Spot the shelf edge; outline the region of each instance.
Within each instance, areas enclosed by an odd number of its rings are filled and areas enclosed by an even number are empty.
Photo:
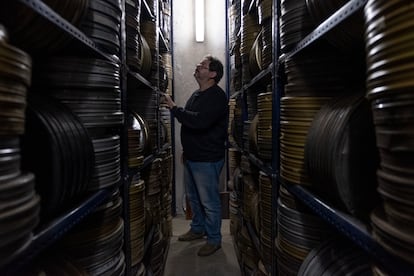
[[[392,275],[407,275],[408,272],[413,273],[414,269],[414,266],[393,255],[387,251],[373,239],[366,226],[354,218],[331,207],[315,196],[305,188],[298,185],[286,184],[283,180],[279,180],[287,190],[298,198],[309,207],[323,219],[331,225],[335,227],[338,231],[353,241],[357,245],[373,257],[377,264],[381,266]]]
[[[279,63],[283,63],[286,59],[293,56],[317,40],[340,23],[353,14],[365,6],[367,0],[351,0],[343,6],[323,22],[310,33],[305,37],[289,52],[281,55],[279,59]]]

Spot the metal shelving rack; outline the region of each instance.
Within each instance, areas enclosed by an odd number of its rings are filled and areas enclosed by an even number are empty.
[[[156,50],[155,48],[157,59],[159,57],[161,50],[165,52],[170,52],[170,48],[159,26],[159,15],[153,14],[146,0],[141,0],[142,9],[141,10],[142,14],[140,18],[144,17],[149,20],[156,22]],[[132,177],[144,169],[150,166],[160,153],[165,150],[165,145],[161,145],[160,140],[160,126],[158,123],[158,132],[156,144],[157,144],[156,150],[147,156],[145,156],[142,166],[138,169],[128,169],[126,175],[126,191],[129,187]],[[138,81],[141,84],[152,90],[156,93],[159,93],[159,77],[156,84],[152,83],[138,73],[131,71],[127,66],[127,78],[131,77]],[[151,253],[150,250],[151,245],[155,231],[155,227],[153,224],[145,238],[144,251],[144,257]],[[126,276],[131,275],[136,275],[138,266],[129,266],[125,274]],[[156,10],[159,11],[160,1],[157,0]],[[147,270],[147,275],[153,275],[152,269]],[[158,111],[157,116],[157,121],[160,122],[160,115]],[[129,207],[125,205],[125,211],[128,213]],[[126,192],[124,197],[128,198],[129,194]],[[124,235],[129,237],[129,231]],[[160,60],[157,60],[157,64],[159,65]],[[165,255],[163,259],[167,259]],[[159,105],[158,101],[156,105]]]
[[[276,154],[272,154],[272,160],[268,163],[264,162],[259,158],[248,151],[241,148],[236,144],[232,143],[229,146],[235,149],[248,158],[251,163],[270,177],[272,184],[272,198],[274,198],[277,194],[278,189],[276,180],[278,171],[278,159]],[[278,69],[278,63],[272,62],[251,79],[248,83],[243,85],[241,89],[232,94],[229,98],[235,98],[241,96],[244,100],[248,90],[257,86],[261,82],[265,80],[272,84],[272,88],[276,87],[277,81],[276,83],[277,77],[276,73]],[[263,259],[260,249],[260,239],[255,232],[250,222],[246,221],[241,217],[242,223],[246,225],[247,230],[257,252],[259,252],[260,258]],[[271,21],[273,33],[278,33],[277,26],[277,20],[275,3],[272,4],[272,16]],[[272,52],[272,60],[275,62],[279,45],[275,34],[272,38],[272,43],[273,47]],[[264,268],[272,275],[276,275],[276,259],[272,257],[272,262],[269,267],[267,266]],[[274,133],[278,133],[278,116],[276,120],[275,114],[272,114],[274,135]],[[276,221],[276,204],[272,203],[272,222]],[[252,12],[255,8],[256,2],[255,0],[251,0],[248,10],[248,13]],[[276,89],[272,89],[273,93],[273,106],[279,106],[277,97],[275,95]],[[271,228],[272,235],[271,239],[274,240],[276,230],[275,225],[273,222]],[[247,113],[244,107],[243,110],[243,122],[247,117]],[[274,243],[272,243],[272,252],[275,252]],[[238,32],[237,36],[241,35],[241,28]],[[227,46],[228,56],[231,51]],[[273,150],[278,148],[273,145]],[[242,273],[246,273],[243,269]],[[241,7],[242,12],[243,14],[243,8]]]
[[[153,14],[146,0],[141,0],[142,7],[145,8],[141,11],[143,12],[142,18],[144,16],[146,19],[156,21],[156,33],[157,31],[156,43],[157,47],[156,51],[156,55],[158,58],[161,52],[172,52],[172,50],[160,27],[159,16]],[[142,167],[138,169],[129,170],[127,174],[131,180],[132,176],[151,165],[152,163],[157,157],[157,156],[175,143],[172,140],[172,145],[161,145],[159,137],[161,136],[157,135],[158,138],[156,142],[157,143],[157,147],[156,151],[147,156],[145,156]],[[133,72],[128,69],[128,76],[133,78],[137,80],[142,84],[159,94],[159,83],[154,84],[149,81],[136,72]],[[152,242],[155,229],[153,225],[145,239],[144,254],[145,255],[150,251],[149,249]],[[137,267],[133,267],[127,275],[135,275]],[[157,1],[157,11],[161,10],[160,9],[160,1]],[[160,120],[159,113],[158,112],[157,117],[158,123]],[[152,276],[152,271],[148,271],[147,274]],[[160,132],[159,125],[158,127],[159,134]],[[172,9],[170,1],[170,9]],[[173,132],[173,125],[171,125],[172,129]],[[172,36],[172,30],[170,30],[171,34]],[[164,255],[164,260],[166,257]],[[158,62],[159,65],[159,59]]]
[[[278,185],[282,185],[292,194],[306,205],[329,224],[333,226],[342,234],[347,237],[362,249],[366,251],[373,259],[377,263],[392,275],[408,275],[414,273],[414,266],[388,252],[377,242],[373,238],[369,232],[367,226],[355,218],[331,207],[322,200],[300,185],[287,184],[282,180],[278,173]],[[297,54],[322,37],[327,33],[356,12],[364,8],[368,0],[351,0],[334,13],[298,43],[289,53],[282,55],[277,59],[280,66],[288,58]],[[283,87],[281,83],[276,83],[277,90],[283,92]],[[279,133],[275,133],[274,137],[278,137]],[[280,5],[280,0],[276,0],[277,4]],[[276,113],[280,112],[276,109]],[[277,114],[274,118],[279,116]]]
[[[70,230],[87,216],[113,192],[107,189],[102,189],[90,195],[74,207],[41,228],[33,237],[29,245],[19,252],[18,252],[11,258],[11,262],[2,269],[5,274],[13,274],[26,266],[39,254],[48,248],[56,242]],[[18,0],[49,21],[50,23],[55,25],[68,34],[74,39],[89,49],[91,53],[110,61],[119,63],[119,59],[115,56],[107,54],[98,48],[93,41],[78,29],[72,25],[63,18],[40,0]]]
[[[280,55],[279,19],[281,6],[280,0],[273,0],[273,7],[272,19],[273,29],[273,63],[267,68],[254,77],[248,84],[244,85],[240,91],[236,91],[231,97],[234,98],[244,94],[246,90],[254,85],[269,74],[272,76],[273,105],[272,124],[273,129],[272,160],[270,165],[262,162],[259,158],[235,145],[230,145],[244,155],[248,157],[252,164],[256,166],[267,174],[272,177],[272,195],[273,199],[277,198],[280,185],[282,185],[292,194],[311,209],[317,215],[323,219],[340,233],[348,238],[371,256],[373,260],[381,266],[392,275],[410,275],[414,273],[414,266],[388,252],[377,242],[374,239],[368,230],[368,227],[355,218],[333,208],[305,188],[299,185],[285,183],[281,178],[279,169],[280,163],[279,157],[280,113],[280,100],[283,93],[282,73],[281,69],[286,59],[296,55],[321,38],[328,32],[357,12],[364,8],[368,0],[350,0],[305,37],[288,53]],[[277,275],[277,265],[274,257],[272,262],[271,275]],[[255,247],[260,247],[256,243],[259,242],[250,226],[248,230],[255,242]],[[272,205],[273,211],[277,208],[276,200],[273,200]],[[253,0],[248,9],[252,9]]]
[[[35,233],[29,245],[16,253],[10,257],[10,262],[1,269],[0,274],[15,275],[22,269],[28,265],[41,253],[46,250],[59,240],[70,230],[86,217],[114,192],[110,189],[101,189],[87,197],[71,209],[47,224]],[[71,36],[73,40],[82,45],[87,53],[121,65],[121,106],[122,110],[126,115],[126,83],[128,77],[132,77],[145,86],[157,91],[157,86],[152,85],[147,79],[138,73],[130,71],[126,64],[125,27],[125,0],[121,0],[122,9],[121,32],[121,53],[119,59],[117,56],[108,54],[103,51],[86,35],[58,14],[41,0],[17,0],[30,8],[35,12],[48,20],[50,24],[57,26],[61,31]],[[124,124],[121,131],[121,184],[120,188],[123,189],[124,206],[123,216],[127,216],[129,212],[125,200],[128,196],[127,188],[129,187],[130,177],[137,172],[128,170],[126,154],[127,152],[127,128]],[[149,166],[163,148],[159,146],[157,152],[145,157],[143,165],[141,169]],[[124,275],[131,275],[130,250],[124,247],[126,255],[126,262],[127,268]],[[146,0],[142,0],[143,12],[149,18],[157,19],[151,12]],[[149,249],[154,231],[152,228],[145,240],[145,253]],[[157,30],[162,41],[162,49],[169,51],[169,47],[158,28]],[[128,222],[125,226],[124,238],[129,237]]]

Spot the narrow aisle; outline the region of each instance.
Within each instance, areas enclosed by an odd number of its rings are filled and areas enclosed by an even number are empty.
[[[204,257],[199,257],[197,254],[198,249],[205,243],[205,239],[186,242],[178,241],[178,236],[188,231],[190,220],[186,220],[184,216],[180,216],[174,217],[172,222],[173,226],[173,236],[171,237],[169,250],[165,268],[164,276],[237,276],[241,275],[240,269],[234,249],[232,237],[230,234],[229,219],[222,219],[222,248],[210,256]]]

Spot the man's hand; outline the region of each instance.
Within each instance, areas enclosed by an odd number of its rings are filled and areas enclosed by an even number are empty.
[[[174,102],[169,94],[163,93],[161,96],[161,102],[167,104],[168,108],[171,109],[175,106],[176,106],[175,102]]]

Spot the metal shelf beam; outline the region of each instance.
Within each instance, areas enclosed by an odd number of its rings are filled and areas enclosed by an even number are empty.
[[[299,52],[317,40],[340,23],[342,22],[350,16],[364,7],[367,1],[368,0],[350,0],[350,1],[333,14],[327,19],[322,23],[313,31],[304,38],[288,53],[282,55],[279,59],[279,63],[284,62],[287,58],[291,57]]]
[[[143,10],[144,14],[150,18],[151,19],[155,19],[155,16],[153,15],[151,10],[146,0],[142,0],[142,2],[141,3],[144,8]]]
[[[82,32],[58,14],[52,9],[40,0],[18,0],[21,2],[31,8],[50,22],[54,24],[58,27],[62,29],[62,31],[69,34],[74,38],[82,43],[91,49],[96,53],[108,60],[117,63],[121,63],[118,57],[114,55],[110,55],[99,49],[93,41]]]
[[[157,88],[152,85],[148,80],[138,73],[132,71],[128,69],[128,74],[133,77],[141,83],[145,85],[149,88],[155,90],[157,90]]]
[[[18,272],[25,267],[37,256],[61,238],[70,230],[93,211],[98,206],[112,193],[108,190],[99,190],[88,198],[78,206],[70,210],[60,217],[57,218],[42,228],[39,232],[35,234],[29,246],[14,258],[8,267],[7,265],[0,274],[3,275],[18,275]]]
[[[259,72],[256,76],[252,78],[250,82],[243,87],[244,90],[246,90],[253,86],[255,86],[259,81],[263,79],[267,76],[269,76],[272,72],[273,67],[273,63],[271,63],[267,68]]]
[[[374,259],[377,265],[381,266],[392,275],[412,275],[414,271],[414,266],[407,263],[401,259],[389,253],[379,244],[374,240],[369,231],[367,226],[353,217],[337,210],[331,207],[310,192],[306,188],[296,185],[283,183],[281,180],[283,186],[291,193],[312,209],[315,213],[331,225],[335,227],[338,231],[353,241],[357,245],[371,255]]]
[[[162,31],[159,27],[158,29],[160,45],[160,49],[161,49],[165,52],[170,52],[169,45],[167,44],[169,44],[166,40]]]

